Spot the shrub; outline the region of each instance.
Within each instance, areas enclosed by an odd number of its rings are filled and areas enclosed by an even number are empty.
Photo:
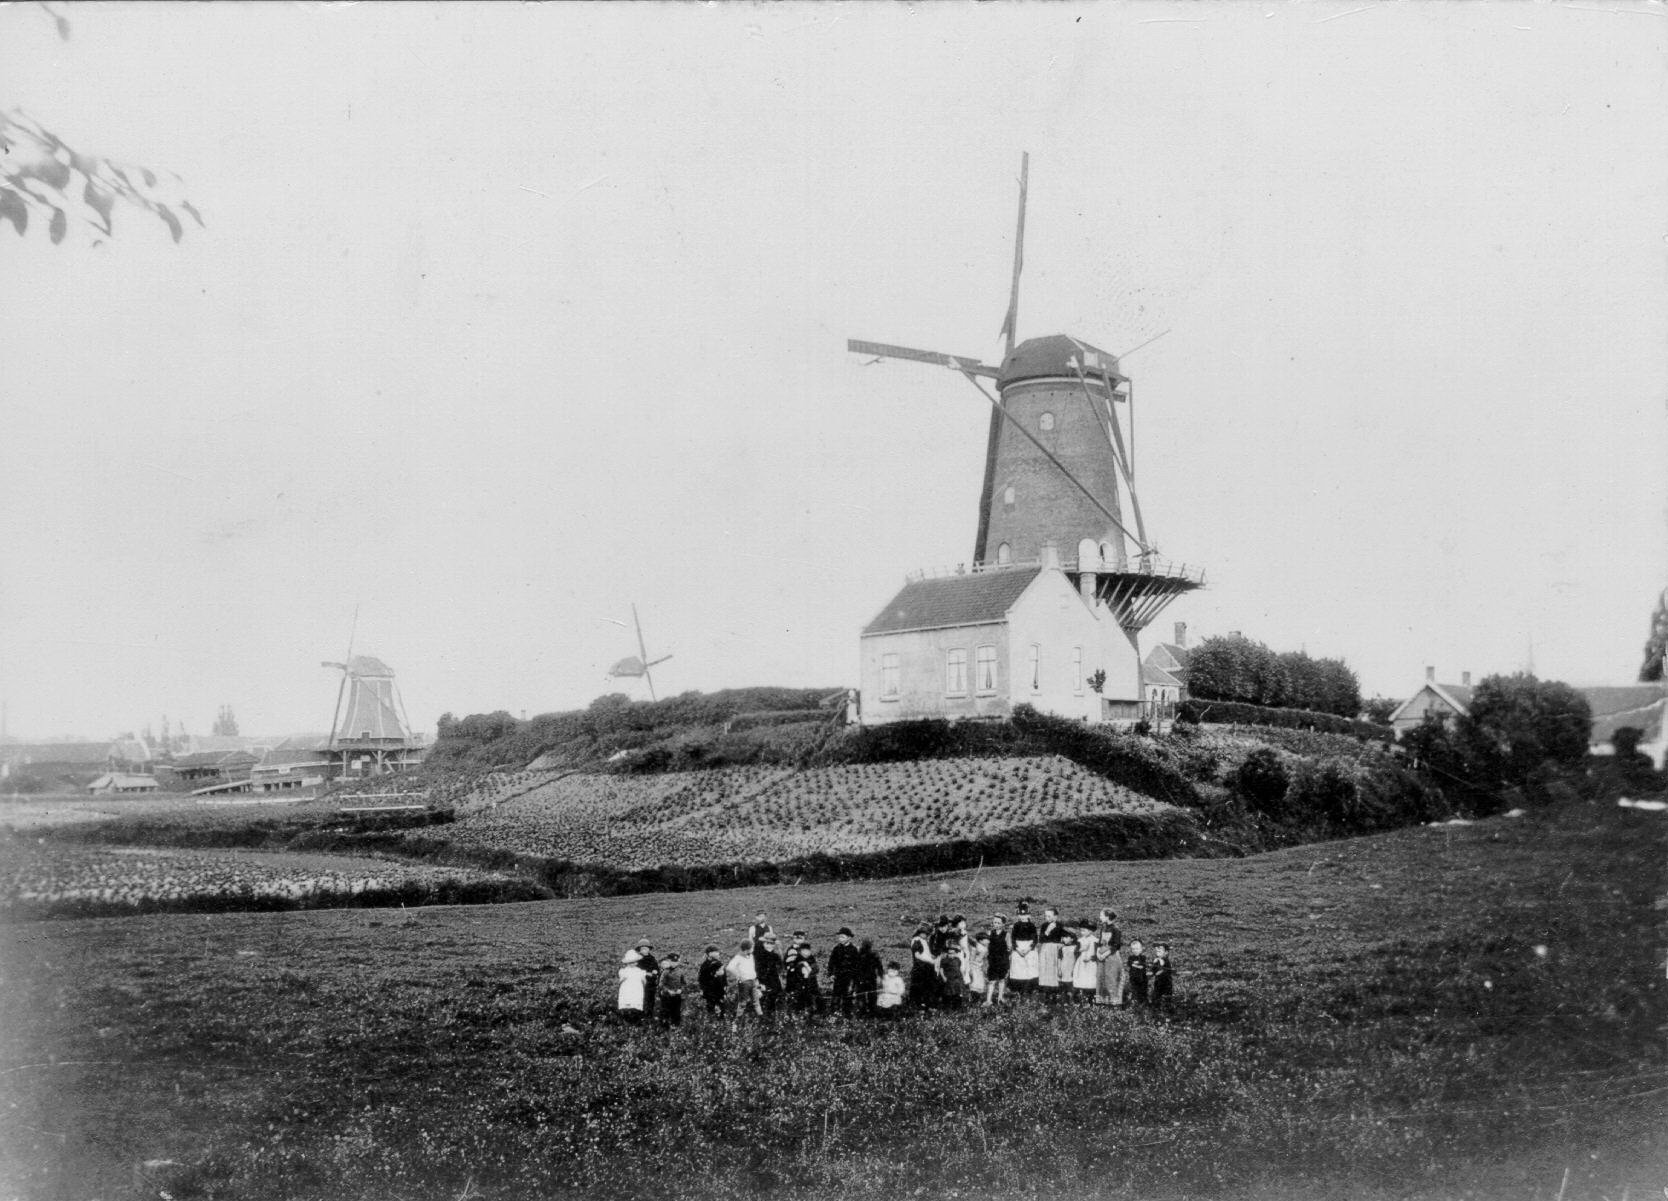
[[[1350,824],[1358,818],[1358,791],[1354,776],[1346,764],[1334,759],[1317,761],[1303,761],[1288,789],[1287,808],[1292,815],[1304,818],[1320,818],[1331,823]]]
[[[1354,736],[1388,743],[1394,739],[1394,731],[1388,727],[1312,710],[1276,708],[1229,701],[1190,699],[1182,702],[1178,708],[1178,721],[1245,724],[1310,730]]]
[[[1282,812],[1290,781],[1286,767],[1278,753],[1268,747],[1258,747],[1249,754],[1234,773],[1233,787],[1251,810],[1276,817]]]

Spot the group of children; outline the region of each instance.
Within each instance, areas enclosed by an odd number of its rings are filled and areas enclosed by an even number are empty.
[[[1004,914],[993,915],[990,928],[970,935],[966,918],[941,914],[935,923],[919,925],[911,940],[908,985],[899,962],[884,963],[869,939],[855,945],[852,929],[841,927],[828,957],[829,998],[822,994],[817,956],[803,930],[781,941],[761,911],[728,961],[715,943],[707,946],[694,981],[710,1017],[738,1019],[747,1014],[762,1018],[782,1012],[893,1015],[904,1009],[959,1008],[970,1004],[999,1005],[1011,994],[1039,996],[1047,1003],[1076,1002],[1118,1007],[1133,1003],[1162,1009],[1172,1001],[1174,971],[1168,943],[1156,943],[1150,957],[1139,938],[1124,944],[1113,913],[1104,909],[1094,921],[1062,922],[1054,908],[1045,909],[1040,923],[1031,916],[1028,901],[1019,902],[1012,925]],[[647,939],[626,952],[620,972],[618,1008],[625,1022],[640,1023],[652,1015],[664,1025],[680,1025],[688,977],[676,952],[657,960]]]

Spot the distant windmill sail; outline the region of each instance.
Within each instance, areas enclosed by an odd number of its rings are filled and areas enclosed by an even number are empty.
[[[633,622],[640,653],[636,656],[628,656],[615,662],[606,673],[608,678],[645,679],[652,699],[656,699],[652,668],[671,659],[670,653],[650,660],[647,654],[635,605],[632,606]]]
[[[607,675],[612,678],[641,678],[647,674],[647,668],[643,661],[635,656],[629,656],[614,663],[608,670]]]

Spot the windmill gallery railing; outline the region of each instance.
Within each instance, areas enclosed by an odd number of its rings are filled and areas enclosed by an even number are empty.
[[[1110,568],[1097,559],[1085,568],[1105,576],[1146,576],[1177,581],[1201,587],[1205,580],[1204,568],[1185,563],[1177,564],[1157,556],[1145,556],[1134,559],[1123,569]],[[1044,561],[1038,559],[997,564],[991,563],[959,564],[953,567],[922,568],[907,574],[906,582],[974,574],[983,574],[1041,567]],[[1077,560],[1061,558],[1058,564],[1062,571],[1075,574],[1079,569]]]

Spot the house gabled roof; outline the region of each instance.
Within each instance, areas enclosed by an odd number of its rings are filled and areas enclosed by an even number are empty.
[[[1400,704],[1390,716],[1389,721],[1393,723],[1423,694],[1428,691],[1446,703],[1454,712],[1463,715],[1468,713],[1474,690],[1473,686],[1426,681],[1419,690]]]
[[[862,636],[1003,622],[1010,609],[1041,572],[1040,566],[991,570],[909,581],[862,631]]]
[[[1146,658],[1147,664],[1169,672],[1185,672],[1189,666],[1190,649],[1174,643],[1156,643]]]
[[[1179,689],[1183,686],[1181,681],[1164,669],[1149,663],[1143,666],[1142,677],[1142,683],[1151,686],[1171,686]]]
[[[1665,711],[1668,707],[1668,694],[1660,684],[1581,688],[1577,690],[1588,699],[1594,715],[1589,741],[1593,745],[1609,744],[1618,729],[1629,727],[1641,730],[1643,743],[1655,743],[1662,735]]]

